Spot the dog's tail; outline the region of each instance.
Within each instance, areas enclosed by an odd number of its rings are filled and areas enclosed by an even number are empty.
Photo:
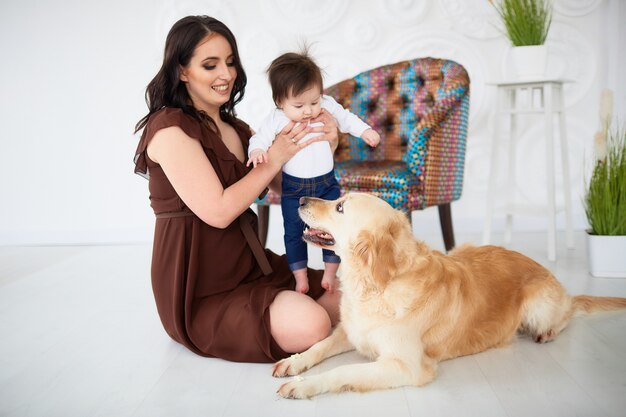
[[[580,295],[572,297],[572,312],[574,313],[578,312],[591,313],[601,311],[611,311],[615,310],[626,309],[626,298],[614,297],[604,297],[584,295]]]

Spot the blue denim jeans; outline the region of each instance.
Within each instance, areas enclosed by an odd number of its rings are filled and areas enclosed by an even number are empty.
[[[307,267],[308,258],[306,242],[301,238],[305,225],[298,215],[299,201],[300,197],[315,197],[330,200],[334,200],[340,197],[340,188],[334,175],[334,170],[324,175],[312,178],[298,178],[282,172],[282,185],[281,204],[284,226],[284,240],[289,267],[291,271],[302,269]],[[328,263],[340,263],[340,258],[331,250],[323,249],[323,262]]]

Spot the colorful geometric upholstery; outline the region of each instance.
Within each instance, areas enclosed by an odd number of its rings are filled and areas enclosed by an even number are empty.
[[[363,72],[354,77],[327,88],[325,92],[362,119],[381,135],[381,144],[373,149],[360,139],[340,133],[339,144],[335,154],[335,173],[343,192],[355,191],[371,193],[385,200],[393,206],[408,213],[435,205],[447,204],[460,198],[463,184],[464,164],[468,123],[470,83],[466,70],[458,63],[448,60],[429,58],[420,58],[383,66]],[[258,204],[264,205],[280,203],[280,197],[271,192]]]

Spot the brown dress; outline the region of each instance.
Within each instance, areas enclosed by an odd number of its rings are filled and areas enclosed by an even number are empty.
[[[207,157],[225,189],[246,175],[249,169],[231,153],[218,135],[201,122],[175,108],[165,108],[153,114],[146,125],[135,155],[135,172],[148,177],[151,206],[157,216],[155,230],[152,263],[152,283],[157,309],[164,328],[171,337],[197,354],[235,361],[256,362],[270,362],[288,356],[272,338],[270,330],[269,307],[280,290],[295,289],[295,282],[285,257],[261,248],[256,233],[245,233],[257,229],[257,216],[249,209],[224,229],[215,228],[205,223],[192,213],[177,194],[159,165],[149,159],[146,153],[146,146],[158,130],[177,125],[189,136],[200,141]],[[316,299],[324,292],[320,284],[322,271],[309,270],[311,296]],[[251,131],[245,123],[238,121],[233,125],[240,138],[246,155]]]

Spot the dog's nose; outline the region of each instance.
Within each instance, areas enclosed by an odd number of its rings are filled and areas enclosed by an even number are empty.
[[[299,201],[299,205],[301,206],[305,206],[307,203],[308,199],[305,197],[300,197]]]

